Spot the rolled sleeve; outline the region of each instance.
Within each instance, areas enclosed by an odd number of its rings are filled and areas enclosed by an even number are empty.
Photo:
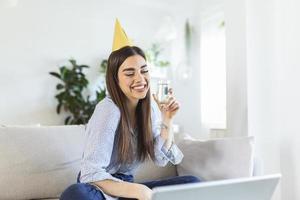
[[[159,135],[158,135],[155,140],[156,143],[155,148],[156,146],[156,151],[157,159],[159,159],[165,161],[165,160],[169,161],[173,164],[175,165],[179,164],[182,160],[184,156],[180,149],[178,147],[175,143],[172,143],[171,147],[168,149],[164,146],[165,142],[165,140]]]

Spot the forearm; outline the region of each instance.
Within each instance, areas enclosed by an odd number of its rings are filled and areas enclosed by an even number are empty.
[[[171,146],[174,139],[172,129],[171,131],[172,124],[172,120],[167,118],[163,118],[162,123],[161,132],[160,134],[162,138],[166,140],[165,144],[164,145],[165,148],[169,149]]]
[[[119,182],[111,180],[105,180],[96,182],[93,183],[100,187],[103,191],[105,193],[111,196],[120,197],[131,198],[140,199],[143,187],[145,187],[145,186],[140,184],[127,182]]]

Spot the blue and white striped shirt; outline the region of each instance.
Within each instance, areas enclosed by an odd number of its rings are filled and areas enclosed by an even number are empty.
[[[120,110],[114,103],[108,95],[102,101],[98,103],[86,127],[86,136],[84,151],[81,166],[81,173],[80,182],[87,183],[108,179],[116,181],[123,181],[110,175],[115,173],[132,174],[134,173],[134,169],[136,169],[140,163],[136,160],[133,164],[124,166],[116,165],[113,161],[116,159],[117,155],[115,140],[116,131],[120,120]],[[169,161],[173,164],[179,164],[184,156],[175,143],[173,143],[169,150],[164,147],[165,140],[160,135],[161,114],[156,103],[155,102],[151,104],[151,109],[152,131],[154,140],[155,164],[159,166],[165,166]],[[117,199],[105,194],[107,199]]]

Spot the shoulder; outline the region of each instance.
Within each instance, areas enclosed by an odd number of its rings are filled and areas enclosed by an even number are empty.
[[[93,115],[99,116],[100,114],[101,116],[101,118],[109,118],[110,120],[115,119],[119,119],[120,117],[120,111],[116,104],[113,102],[111,98],[107,97],[106,97],[98,103],[95,108]]]

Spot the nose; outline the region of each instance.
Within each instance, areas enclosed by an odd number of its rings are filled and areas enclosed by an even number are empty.
[[[140,73],[142,72],[137,72],[135,76],[135,82],[143,82],[144,80],[144,76]]]

